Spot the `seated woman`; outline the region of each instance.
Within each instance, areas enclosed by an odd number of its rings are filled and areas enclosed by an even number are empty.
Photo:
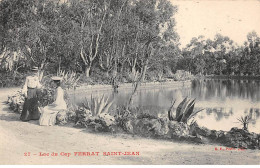
[[[58,77],[54,77],[52,78],[55,84],[57,85],[54,102],[53,103],[49,105],[44,107],[44,108],[39,111],[41,111],[41,115],[39,120],[39,124],[48,126],[55,125],[56,121],[56,115],[57,115],[59,111],[68,109],[66,103],[64,99],[64,92],[62,88],[60,87],[60,83],[62,78]]]

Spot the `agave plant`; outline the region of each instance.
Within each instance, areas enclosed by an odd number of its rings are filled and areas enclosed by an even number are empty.
[[[248,126],[249,122],[251,119],[249,115],[247,115],[244,117],[241,116],[241,117],[237,119],[243,126],[243,129],[247,131],[248,130]]]
[[[91,99],[89,102],[85,97],[85,100],[82,104],[83,107],[87,109],[91,109],[90,110],[92,114],[92,116],[98,116],[102,113],[108,113],[109,108],[110,108],[113,103],[113,100],[109,102],[108,103],[108,98],[106,99],[104,98],[104,94],[100,99],[98,98],[93,98],[91,94]]]
[[[78,80],[79,82],[80,76],[79,78],[75,72],[67,72],[60,70],[57,72],[57,76],[61,76],[63,78],[62,83],[62,85],[69,89],[71,88],[75,88],[77,84]]]
[[[186,97],[178,106],[176,110],[176,114],[174,118],[172,115],[172,110],[175,103],[175,101],[173,101],[171,106],[168,111],[168,114],[169,120],[174,120],[180,122],[187,123],[187,121],[197,114],[199,112],[203,110],[203,109],[196,111],[194,111],[195,101],[195,99],[189,99]]]

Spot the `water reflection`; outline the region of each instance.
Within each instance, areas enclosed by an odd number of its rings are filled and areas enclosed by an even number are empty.
[[[171,103],[173,97],[176,101],[174,108],[187,96],[191,98],[196,98],[196,102],[195,106],[196,110],[203,109],[203,111],[197,114],[195,118],[200,125],[212,129],[229,131],[233,127],[238,127],[242,128],[242,125],[236,120],[242,116],[248,115],[253,119],[249,125],[249,130],[251,131],[260,133],[260,121],[259,117],[260,107],[260,81],[254,80],[216,80],[206,79],[204,80],[196,80],[192,82],[192,88],[183,88],[177,89],[169,87],[165,88],[149,89],[140,89],[133,100],[133,106],[142,108],[152,115],[161,116],[167,116],[167,111]],[[90,98],[91,94],[95,97],[101,97],[103,94],[111,99],[114,97],[115,103],[112,108],[116,108],[116,106],[125,104],[128,100],[131,93],[131,89],[119,89],[119,93],[114,95],[113,96],[112,91],[99,91],[77,94],[74,98],[74,102],[77,103],[81,101],[85,97]]]
[[[258,80],[235,80],[231,79],[227,80],[220,79],[216,80],[210,79],[205,79],[203,80],[194,80],[192,83],[192,95],[196,95],[199,99],[203,100],[208,99],[214,99],[214,98],[223,100],[224,101],[228,98],[234,97],[237,98],[250,100],[254,102],[260,101],[260,81]]]

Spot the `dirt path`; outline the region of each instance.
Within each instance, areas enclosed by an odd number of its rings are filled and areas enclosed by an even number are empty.
[[[115,135],[99,133],[91,133],[86,131],[86,129],[80,129],[71,127],[53,126],[50,127],[38,125],[38,121],[22,122],[19,119],[19,114],[12,113],[3,102],[7,99],[7,95],[18,89],[15,88],[11,89],[0,89],[0,164],[260,164],[260,155],[259,150],[233,151],[215,151],[215,147],[221,147],[216,145],[199,145],[184,143],[173,142],[162,140],[147,139],[129,135]],[[139,152],[140,156],[103,156],[103,152]],[[100,152],[98,156],[74,156],[74,152]],[[48,153],[56,152],[59,156],[39,156],[39,152]],[[61,152],[71,153],[71,156],[60,156]],[[30,156],[24,156],[25,152],[30,152]]]

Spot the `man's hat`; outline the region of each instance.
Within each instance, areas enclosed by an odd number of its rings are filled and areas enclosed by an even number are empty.
[[[50,78],[54,81],[61,81],[62,79],[63,78],[58,76],[54,76]]]
[[[34,66],[32,67],[32,71],[38,71],[38,67]]]

